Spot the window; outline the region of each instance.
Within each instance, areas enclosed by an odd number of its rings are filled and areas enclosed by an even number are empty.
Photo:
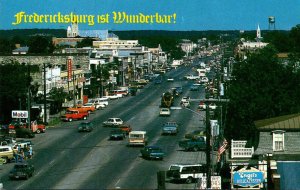
[[[276,131],[273,131],[273,151],[284,151],[284,131],[279,131],[280,130]]]

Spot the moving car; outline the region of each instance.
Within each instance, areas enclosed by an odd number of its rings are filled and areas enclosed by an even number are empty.
[[[110,134],[110,140],[122,140],[126,138],[126,132],[122,131],[124,130],[119,129],[115,129],[111,131]]]
[[[161,148],[157,146],[147,146],[145,147],[140,151],[142,155],[143,158],[148,159],[158,159],[163,160],[163,159],[165,155]]]
[[[103,125],[106,126],[111,126],[116,127],[123,124],[124,123],[122,119],[118,118],[109,118],[108,120],[103,122]]]
[[[170,116],[171,114],[171,112],[169,108],[161,108],[160,111],[159,115],[162,116]]]
[[[83,122],[79,124],[78,128],[78,132],[91,132],[94,128],[94,127],[92,123],[87,121],[88,122]]]
[[[119,130],[120,129],[124,132],[125,132],[126,135],[130,134],[128,133],[132,131],[132,129],[130,125],[125,123],[123,123],[123,124],[118,126]]]
[[[178,131],[178,124],[175,122],[168,122],[164,124],[162,128],[162,135],[177,135]]]
[[[23,163],[17,163],[15,164],[13,169],[10,171],[9,176],[10,179],[18,179],[22,178],[27,179],[32,176],[33,176],[34,170],[34,166],[25,162],[21,162]]]

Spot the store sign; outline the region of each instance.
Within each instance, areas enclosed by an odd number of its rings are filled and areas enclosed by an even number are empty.
[[[28,111],[14,110],[12,112],[12,118],[28,118]]]
[[[258,185],[264,182],[264,177],[263,172],[259,171],[254,171],[252,172],[235,172],[233,175],[233,181],[234,185],[237,185],[243,187],[253,187]]]
[[[73,59],[69,58],[67,60],[67,67],[68,77],[68,81],[72,81],[72,60]]]

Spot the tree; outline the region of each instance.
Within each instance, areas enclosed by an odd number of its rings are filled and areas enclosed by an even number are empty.
[[[255,133],[254,121],[256,120],[263,119],[294,113],[299,110],[299,101],[297,96],[300,96],[299,91],[294,88],[299,86],[299,82],[297,82],[298,76],[278,61],[277,54],[274,47],[268,46],[267,47],[258,52],[249,56],[247,60],[241,62],[236,64],[233,69],[232,75],[234,79],[230,83],[228,90],[228,94],[230,101],[228,105],[227,121],[226,124],[225,135],[230,138],[239,139],[251,139]]]
[[[64,91],[64,88],[58,88],[54,87],[56,88],[52,88],[49,93],[49,97],[51,102],[50,113],[57,113],[62,110],[62,105],[67,97],[68,95],[68,93]]]
[[[86,38],[85,38],[81,41],[77,43],[77,48],[88,47],[92,47],[93,43],[93,41],[96,41],[92,38],[88,38],[90,37]]]
[[[0,64],[0,113],[4,122],[9,122],[11,118],[11,110],[20,110],[18,109],[26,110],[27,106],[26,101],[27,103],[28,88],[31,88],[31,84],[32,78],[28,76],[28,72],[35,72],[34,66],[25,65],[20,63],[11,61],[13,62],[7,62]]]
[[[29,48],[29,52],[32,53],[38,54],[45,53],[52,53],[54,49],[54,48],[51,42],[46,38],[42,36],[34,36],[30,38],[28,44]]]
[[[11,53],[13,49],[13,45],[11,44],[9,40],[4,39],[0,39],[0,53]]]

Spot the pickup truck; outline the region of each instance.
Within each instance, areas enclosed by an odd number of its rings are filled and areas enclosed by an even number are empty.
[[[179,141],[179,147],[183,148],[184,150],[188,151],[192,150],[193,151],[205,150],[206,148],[206,142],[204,137],[200,137],[196,139],[192,139],[184,140]]]
[[[80,112],[77,110],[67,110],[65,114],[66,115],[61,116],[61,120],[64,121],[68,121],[70,122],[74,120],[78,120],[81,119],[86,120],[88,116],[88,113],[86,112]]]
[[[86,113],[86,111],[89,115],[90,113],[95,111],[95,107],[93,106],[83,106],[81,107],[67,108],[67,111],[77,111],[81,113]]]
[[[29,129],[27,122],[22,124],[17,122],[13,122],[7,127],[11,130],[14,130],[18,128],[28,128],[26,129],[33,131],[31,132],[39,134],[41,133],[45,133],[46,129],[46,126],[43,124],[38,124],[37,121],[33,121],[32,123],[31,121],[31,125]]]

